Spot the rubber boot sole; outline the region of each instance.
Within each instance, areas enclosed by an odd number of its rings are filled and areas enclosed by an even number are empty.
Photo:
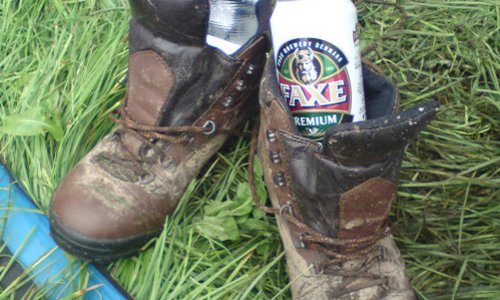
[[[51,234],[58,245],[67,252],[77,257],[93,263],[102,264],[107,264],[122,258],[130,257],[138,253],[139,249],[145,245],[150,239],[159,235],[161,231],[154,232],[117,239],[95,239],[84,236],[76,232],[65,226],[63,222],[59,220],[51,208],[49,214]]]

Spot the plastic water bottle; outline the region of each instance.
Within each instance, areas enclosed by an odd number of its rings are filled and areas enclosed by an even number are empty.
[[[210,0],[210,11],[208,32],[207,39],[208,44],[218,48],[230,55],[237,51],[252,37],[256,34],[258,26],[258,22],[256,14],[256,5],[259,0]]]
[[[361,60],[357,32],[357,15],[355,5],[350,0],[278,0],[276,7],[271,18],[271,28],[277,73],[281,91],[293,115],[295,124],[304,136],[316,140],[322,139],[326,130],[332,126],[340,123],[361,121],[366,119]]]

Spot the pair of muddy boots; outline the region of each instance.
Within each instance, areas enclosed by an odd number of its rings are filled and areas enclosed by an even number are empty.
[[[258,137],[258,152],[264,168],[265,179],[273,208],[267,210],[275,213],[286,252],[294,299],[414,299],[405,271],[404,265],[387,224],[389,211],[396,194],[396,185],[405,144],[420,131],[435,113],[436,105],[432,102],[398,114],[398,93],[393,84],[375,71],[365,66],[364,75],[368,121],[343,124],[330,128],[321,144],[304,138],[298,132],[278,88],[272,60],[266,61],[266,53],[269,49],[266,27],[269,9],[263,4],[258,13],[261,20],[257,34],[236,54],[229,56],[205,44],[209,6],[208,1],[153,1],[131,0],[133,12],[129,36],[130,56],[127,94],[122,108],[116,114],[117,128],[105,137],[67,176],[55,192],[50,208],[52,234],[60,246],[72,254],[87,260],[104,263],[134,254],[151,238],[159,234],[167,215],[173,212],[188,184],[242,122],[256,109],[260,98],[260,127]]]

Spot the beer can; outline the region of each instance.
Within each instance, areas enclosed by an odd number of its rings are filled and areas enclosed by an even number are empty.
[[[357,15],[355,5],[349,0],[284,0],[277,3],[271,19],[271,28],[275,62],[280,89],[291,112],[295,123],[300,132],[306,137],[316,140],[322,139],[326,130],[338,123],[364,121],[366,117],[362,73],[362,68],[357,31]]]

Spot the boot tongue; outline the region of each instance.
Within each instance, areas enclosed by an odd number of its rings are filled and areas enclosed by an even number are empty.
[[[324,155],[320,155],[312,143],[306,143],[292,134],[283,134],[282,138],[286,147],[292,187],[304,223],[321,233],[330,237],[355,238],[363,238],[367,234],[373,233],[371,228],[377,224],[378,228],[384,224],[395,190],[404,145],[422,129],[435,114],[437,107],[437,102],[430,102],[396,115],[357,123],[339,125],[328,131],[325,138]]]
[[[416,106],[399,114],[366,121],[359,123],[347,123],[336,126],[327,131],[324,138],[325,154],[339,163],[349,166],[364,166],[383,161],[394,155],[403,148],[405,144],[419,133],[433,117],[437,108],[437,103],[432,101],[419,106]]]
[[[434,115],[437,104],[432,102],[410,109],[398,115],[399,105],[397,88],[389,80],[370,69],[367,65],[363,65],[363,76],[367,115],[368,121],[353,123],[345,123],[332,127],[325,133],[324,142],[324,148],[325,154],[340,163],[348,166],[355,165],[359,166],[373,164],[395,155],[395,151],[400,151],[407,141],[416,136],[419,132]]]
[[[132,120],[140,124],[150,126],[158,126],[162,115],[161,111],[167,100],[170,92],[174,84],[174,77],[170,69],[160,55],[152,51],[141,51],[131,55],[129,63],[128,92],[125,107],[125,111]],[[126,134],[123,139],[124,145],[133,153],[137,153],[142,145],[138,138],[130,134]]]
[[[325,134],[323,146],[323,155],[319,155],[313,145],[298,138],[293,134],[284,135],[291,174],[292,186],[303,221],[317,231],[331,237],[358,238],[368,232],[373,224],[357,224],[359,217],[379,219],[381,225],[387,217],[386,208],[390,207],[392,186],[397,182],[403,146],[412,138],[431,120],[437,109],[437,102],[430,102],[410,109],[400,114],[397,113],[397,90],[390,82],[364,67],[365,88],[368,120],[356,123],[343,123],[330,128]],[[359,194],[351,191],[362,185],[368,196]],[[351,204],[369,209],[365,211],[353,210],[348,208]],[[380,203],[380,209],[375,208]]]

